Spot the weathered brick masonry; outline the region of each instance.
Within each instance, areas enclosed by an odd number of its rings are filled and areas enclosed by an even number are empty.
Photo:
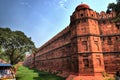
[[[110,12],[112,13],[108,14],[102,11],[101,13],[98,13],[91,9],[90,8],[88,5],[84,4],[79,4],[81,5],[78,5],[73,13],[70,17],[70,25],[63,30],[50,40],[42,46],[40,47],[38,52],[30,56],[25,60],[24,65],[28,66],[35,67],[40,70],[50,71],[53,72],[57,72],[61,75],[63,76],[72,74],[85,75],[98,75],[105,71],[105,72],[109,73],[113,73],[117,71],[120,71],[120,25],[117,25],[112,21],[115,16],[115,12]]]

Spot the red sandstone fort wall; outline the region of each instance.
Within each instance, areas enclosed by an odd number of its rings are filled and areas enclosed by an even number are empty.
[[[116,71],[120,71],[120,53],[118,52],[114,53],[116,52],[113,53],[110,52],[106,53],[102,53],[104,54],[104,58],[105,70],[107,73],[115,73]]]
[[[64,73],[64,76],[73,73],[77,73],[80,75],[90,75],[96,73],[101,73],[104,71],[109,72],[107,73],[112,73],[116,71],[120,71],[120,27],[116,26],[117,25],[113,22],[112,21],[113,17],[115,17],[115,13],[113,12],[109,13],[111,14],[106,14],[105,12],[97,13],[91,9],[86,5],[84,7],[80,5],[79,5],[73,13],[71,17],[71,21],[70,26],[66,27],[64,30],[59,33],[54,37],[42,46],[40,47],[38,52],[28,57],[24,64],[29,66],[31,67],[35,67],[40,70],[43,70],[52,72],[56,72],[61,74]]]
[[[103,13],[105,12],[101,12],[102,19],[99,20],[99,26],[101,35],[102,51],[104,58],[105,71],[108,73],[115,73],[116,71],[120,71],[120,27],[115,24],[112,19],[115,15],[114,13],[108,14]]]
[[[61,32],[54,37],[44,45],[41,47],[39,49],[38,53],[36,53],[35,58],[35,67],[36,65],[37,69],[42,70],[44,70],[52,72],[60,72],[65,71],[63,72],[68,72],[70,71],[71,61],[70,57],[71,47],[70,48],[71,44],[70,46],[71,41],[70,38],[70,34],[69,27],[66,28]]]

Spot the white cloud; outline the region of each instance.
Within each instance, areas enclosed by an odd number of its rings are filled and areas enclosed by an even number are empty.
[[[28,2],[20,2],[20,4],[28,7],[32,7],[31,6]]]
[[[60,0],[59,3],[60,7],[65,8],[63,9],[67,9],[67,6],[66,8],[65,3],[68,1],[66,0]]]

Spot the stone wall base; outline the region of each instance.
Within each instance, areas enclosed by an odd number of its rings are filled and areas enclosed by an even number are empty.
[[[114,76],[112,75],[108,76],[110,77],[97,76],[81,76],[73,75],[69,75],[67,79],[66,77],[66,80],[107,80],[111,79],[109,78],[114,79]]]

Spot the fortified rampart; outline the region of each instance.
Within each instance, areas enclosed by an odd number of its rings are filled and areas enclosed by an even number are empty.
[[[38,52],[34,54],[33,54],[25,60],[24,65],[34,67],[40,70],[51,71],[49,72],[57,73],[62,76],[66,76],[71,74],[84,75],[99,75],[104,72],[113,73],[117,71],[120,71],[120,25],[115,25],[117,24],[113,22],[114,17],[116,16],[114,11],[108,14],[102,11],[100,14],[92,10],[88,5],[84,4],[79,4],[81,5],[78,5],[73,13],[70,17],[70,25],[63,30],[50,40],[42,46],[40,47]]]

